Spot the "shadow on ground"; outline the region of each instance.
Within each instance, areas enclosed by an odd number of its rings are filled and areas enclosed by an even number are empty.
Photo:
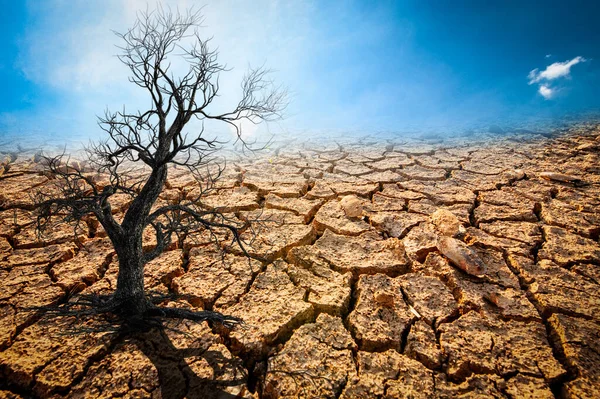
[[[141,352],[150,360],[158,372],[159,387],[162,399],[199,398],[216,398],[223,399],[240,397],[226,391],[226,387],[237,387],[246,383],[246,375],[240,375],[236,379],[235,372],[230,378],[231,359],[225,357],[222,352],[200,347],[177,348],[164,330],[154,330],[130,338]],[[207,377],[197,375],[190,365],[192,359],[194,364],[202,363],[202,370],[208,371],[207,365],[210,369]]]

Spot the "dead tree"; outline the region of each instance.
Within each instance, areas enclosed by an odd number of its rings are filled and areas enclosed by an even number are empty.
[[[97,312],[108,312],[128,318],[143,318],[148,315],[199,320],[214,320],[227,323],[235,320],[215,312],[203,311],[199,312],[156,306],[149,300],[144,288],[144,266],[165,251],[177,239],[198,229],[212,233],[225,229],[245,253],[240,236],[241,223],[235,223],[213,208],[208,209],[201,204],[202,196],[223,170],[220,165],[214,166],[215,154],[222,143],[215,138],[206,138],[203,121],[216,120],[232,126],[243,144],[239,121],[246,120],[256,123],[277,119],[285,106],[286,92],[268,80],[269,71],[262,68],[249,70],[241,84],[241,99],[232,111],[216,113],[209,110],[219,92],[219,75],[228,69],[217,60],[217,52],[209,49],[209,40],[202,39],[197,31],[202,18],[198,12],[181,13],[160,9],[139,13],[135,25],[124,33],[115,33],[122,41],[119,58],[131,71],[129,81],[146,91],[151,101],[150,109],[133,113],[107,111],[98,123],[109,138],[86,149],[89,159],[85,165],[70,161],[63,155],[46,159],[49,171],[57,184],[53,193],[38,193],[37,223],[42,232],[56,216],[75,223],[91,217],[97,220],[113,244],[119,263],[117,288],[108,299],[92,304]],[[200,189],[195,197],[156,207],[156,202],[165,185],[169,171],[172,167],[183,168],[197,177]],[[111,198],[119,193],[131,196],[131,202],[122,220],[116,220],[111,209]],[[157,244],[150,250],[143,250],[143,232],[151,227]],[[187,74],[177,77],[171,70],[171,61],[186,63]],[[183,130],[195,118],[203,123],[199,133],[187,134]],[[101,186],[97,180],[98,173],[107,177]],[[143,166],[146,173],[139,173],[139,165]]]

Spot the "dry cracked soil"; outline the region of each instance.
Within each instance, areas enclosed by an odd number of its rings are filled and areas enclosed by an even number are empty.
[[[215,310],[242,318],[245,324],[230,331],[205,323],[180,322],[131,336],[95,328],[95,318],[45,317],[31,307],[61,303],[75,292],[110,293],[116,284],[117,258],[102,229],[90,220],[75,231],[71,225],[58,225],[41,238],[34,230],[31,193],[37,189],[52,190],[53,176],[45,175],[32,152],[6,153],[0,171],[0,398],[182,398],[407,398],[488,397],[509,398],[600,398],[600,127],[582,124],[550,137],[525,135],[445,141],[420,140],[281,143],[253,158],[234,158],[216,191],[204,198],[205,204],[241,220],[259,213],[269,218],[255,228],[248,250],[266,261],[250,261],[232,247],[223,258],[203,235],[176,245],[146,266],[145,287],[156,292],[176,294],[171,306]],[[171,202],[194,194],[197,182],[178,170],[172,170],[161,202]],[[128,198],[116,196],[110,200],[117,217],[127,209]],[[150,235],[144,245],[152,248]]]

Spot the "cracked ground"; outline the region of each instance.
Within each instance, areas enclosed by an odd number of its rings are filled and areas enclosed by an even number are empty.
[[[600,397],[600,130],[597,126],[582,125],[548,137],[524,135],[446,141],[418,140],[377,142],[369,139],[335,143],[277,143],[255,157],[232,159],[218,189],[203,200],[233,218],[268,217],[249,234],[249,252],[265,258],[266,262],[250,261],[231,247],[223,259],[207,237],[201,235],[174,246],[146,266],[145,283],[147,290],[179,297],[169,305],[214,310],[242,318],[245,324],[230,331],[205,323],[173,322],[162,332],[153,330],[130,337],[94,328],[96,319],[58,317],[47,320],[31,307],[60,303],[76,292],[110,293],[115,287],[118,265],[112,246],[99,226],[90,221],[75,232],[70,225],[58,225],[40,239],[33,229],[31,191],[51,187],[52,177],[42,173],[33,152],[7,154],[0,172],[0,398],[226,397],[261,398],[433,398],[437,397],[584,398]],[[173,169],[160,201],[167,202],[194,195],[196,181]],[[127,210],[128,198],[113,196],[110,203],[117,216]],[[153,247],[150,234],[143,245]]]

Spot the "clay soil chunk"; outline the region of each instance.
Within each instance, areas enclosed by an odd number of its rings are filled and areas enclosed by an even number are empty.
[[[381,183],[383,184],[388,183],[394,183],[404,181],[407,179],[399,174],[395,172],[389,171],[382,171],[378,172],[373,172],[359,176],[364,180],[368,182]]]
[[[453,315],[457,312],[457,305],[450,290],[437,278],[413,273],[409,273],[399,277],[402,290],[408,302],[421,316],[426,323],[433,326]]]
[[[14,250],[5,258],[3,266],[9,269],[17,266],[28,265],[42,264],[46,265],[62,261],[66,261],[72,258],[75,254],[75,245],[71,243],[66,243],[64,244],[59,244],[51,245],[39,248],[23,249]]]
[[[380,231],[384,232],[391,237],[402,238],[414,227],[427,220],[425,216],[420,214],[404,212],[378,212],[369,217],[371,225]]]
[[[491,375],[474,375],[459,383],[451,381],[442,373],[434,374],[434,382],[436,395],[433,397],[442,398],[467,398],[486,399],[490,398],[497,399],[507,398],[504,393],[505,384],[503,379],[497,376]]]
[[[448,210],[456,216],[462,224],[470,224],[470,216],[473,205],[465,203],[458,203],[451,205],[436,205],[431,199],[422,199],[416,201],[410,200],[408,204],[408,211],[430,216],[431,215],[440,209]]]
[[[306,290],[295,286],[285,271],[288,268],[279,261],[267,267],[266,271],[259,274],[254,281],[247,294],[241,297],[237,303],[227,309],[228,314],[242,318],[246,328],[233,331],[231,335],[234,347],[245,352],[262,353],[266,352],[269,346],[279,338],[289,333],[296,327],[306,322],[313,312],[313,306],[304,301]]]
[[[339,197],[347,195],[355,195],[360,197],[367,198],[379,189],[379,183],[370,181],[370,180],[362,178],[348,179],[350,181],[341,181],[338,176],[335,178],[331,177],[327,182],[327,184],[334,193]]]
[[[416,191],[412,191],[408,189],[402,188],[395,184],[384,184],[381,192],[381,196],[382,195],[407,201],[408,200],[417,200],[425,198],[425,195],[421,193]],[[413,182],[407,182],[402,184],[408,184]]]
[[[228,254],[223,257],[218,253],[202,248],[194,248],[190,250],[189,261],[186,272],[172,279],[172,286],[175,292],[184,298],[195,307],[215,306],[220,309],[225,309],[234,304],[244,293],[253,276],[260,272],[260,262],[241,256]]]
[[[473,309],[492,313],[495,318],[499,311],[501,318],[528,321],[532,320],[541,321],[539,315],[524,293],[518,287],[518,282],[515,278],[509,286],[505,287],[496,283],[484,283],[480,281],[475,282],[467,278],[465,274],[449,264],[447,260],[437,253],[431,253],[419,272],[440,278],[452,292],[458,302],[461,313]],[[505,264],[501,270],[505,269],[503,273],[511,273]]]
[[[408,305],[404,301],[401,289],[401,281],[398,277],[394,279],[381,274],[361,276],[358,281],[356,291],[356,306],[348,318],[348,324],[361,349],[371,351],[377,349],[400,348],[403,332],[408,328],[416,316],[410,312]]]
[[[33,189],[47,182],[48,178],[47,177],[35,174],[26,174],[23,175],[6,178],[0,180],[0,206],[6,209],[7,208],[19,207],[24,206],[29,207],[33,206]]]
[[[422,364],[393,350],[389,350],[381,353],[374,353],[359,351],[357,355],[358,363],[358,374],[350,378],[340,397],[342,399],[375,397],[392,398],[429,398],[434,396],[434,389],[431,371],[427,370]]]
[[[324,201],[322,200],[311,200],[304,198],[282,198],[270,193],[265,199],[265,207],[268,208],[279,209],[294,212],[294,213],[303,217],[304,223],[308,223],[316,213]]]
[[[261,195],[267,195],[268,193],[272,193],[281,197],[300,197],[304,195],[308,189],[308,182],[302,175],[288,174],[272,174],[261,172],[259,173],[246,173],[243,178],[243,185],[257,192]]]
[[[434,225],[428,222],[423,222],[411,229],[402,240],[407,254],[411,260],[416,261],[423,262],[427,254],[437,249],[438,234]]]
[[[28,328],[16,338],[11,347],[4,351],[0,357],[0,373],[14,384],[23,389],[32,388],[39,395],[46,396],[54,390],[63,390],[71,385],[77,378],[82,376],[87,364],[96,356],[106,350],[110,337],[110,333],[78,334],[71,334],[66,340],[63,333],[69,329],[82,327],[80,319],[70,318],[56,318],[46,325],[40,323]]]
[[[449,179],[444,181],[411,181],[399,183],[399,185],[405,189],[420,193],[424,195],[435,204],[440,205],[452,205],[461,203],[472,204],[476,197],[474,192],[462,182],[453,179]]]
[[[434,169],[443,169],[447,171],[459,169],[460,166],[458,161],[443,160],[437,156],[438,151],[432,156],[426,155],[417,156],[413,157],[416,162],[420,165],[427,168]]]
[[[577,377],[572,381],[567,382],[564,387],[564,392],[566,397],[580,398],[592,398],[600,396],[600,370],[597,366],[600,361],[600,324],[590,321],[559,314],[554,314],[548,320],[552,330],[553,336],[558,342],[567,360],[569,366],[574,367],[577,372]]]
[[[288,254],[287,258],[290,263],[287,272],[294,284],[307,290],[308,294],[307,301],[313,305],[317,311],[321,311],[336,315],[340,315],[346,312],[350,301],[351,291],[350,286],[352,274],[349,272],[342,274],[332,270],[326,262],[315,254],[311,246],[300,246],[292,249]]]
[[[348,217],[345,212],[340,202],[336,200],[331,200],[323,205],[316,214],[314,219],[313,224],[318,232],[323,232],[326,228],[337,234],[352,236],[360,235],[370,229],[370,225],[360,218]]]
[[[312,188],[306,193],[305,198],[313,200],[324,200],[331,199],[336,197],[336,192],[332,188],[328,182],[324,180],[317,180],[314,184]]]
[[[539,259],[549,259],[562,266],[579,262],[583,262],[587,263],[591,262],[600,263],[600,245],[596,242],[588,238],[573,234],[562,228],[551,226],[543,226],[543,233],[546,240],[538,254]]]
[[[348,237],[336,234],[326,230],[322,237],[317,240],[314,246],[315,253],[323,259],[335,270],[342,273],[351,272],[356,275],[365,273],[369,274],[380,273],[398,274],[408,270],[409,261],[404,250],[402,242],[395,238],[383,239],[377,234],[373,232],[368,232],[356,237]]]
[[[541,218],[544,223],[565,228],[577,234],[590,238],[598,237],[600,230],[600,215],[597,213],[586,213],[571,209],[558,201],[553,201],[549,204],[542,204],[541,214]]]
[[[466,171],[486,175],[497,175],[503,172],[504,170],[503,168],[491,166],[480,162],[466,161],[461,163],[462,169]]]
[[[12,340],[16,333],[15,314],[16,312],[14,308],[8,304],[0,305],[0,351],[12,344]]]
[[[531,302],[527,297],[527,293],[517,289],[500,287],[493,285],[487,284],[482,287],[483,298],[496,307],[500,313],[502,318],[524,321],[534,321],[541,322],[542,320],[538,312]]]
[[[31,212],[20,209],[10,209],[6,210],[0,211],[0,237],[11,237],[20,229],[30,224],[34,223],[35,219]]]
[[[297,223],[293,223],[293,218],[299,218],[290,212],[285,212],[291,216],[291,223],[287,224],[284,220],[288,219],[277,220],[277,218],[269,219],[267,214],[264,222],[258,222],[254,229],[241,235],[241,237],[245,242],[245,249],[250,255],[259,257],[268,260],[274,260],[285,255],[291,248],[312,243],[316,237],[315,230],[312,225],[306,225]],[[241,256],[245,255],[240,247],[235,243],[227,242],[227,250]]]
[[[401,175],[409,179],[431,181],[440,181],[446,179],[446,171],[441,169],[433,169],[425,168],[421,166],[417,165],[408,166],[396,171]]]
[[[144,284],[147,289],[164,294],[168,294],[174,278],[183,275],[185,272],[183,268],[184,256],[182,250],[175,250],[171,251],[167,251],[145,265],[144,274]]]
[[[526,244],[537,244],[542,241],[541,231],[538,225],[534,223],[525,222],[503,221],[498,221],[491,223],[480,223],[479,228],[487,233],[497,237],[519,241]]]
[[[563,268],[550,261],[542,260],[536,265],[532,266],[528,271],[531,281],[529,290],[540,307],[542,312],[548,316],[555,312],[573,314],[593,318],[600,323],[600,292],[597,284],[574,272]]]
[[[453,237],[457,235],[463,231],[462,225],[456,216],[451,212],[445,209],[439,209],[430,216],[432,222],[436,228],[439,233],[444,236]]]
[[[440,325],[440,343],[443,350],[448,356],[448,375],[454,379],[464,379],[473,373],[480,374],[497,373],[501,375],[509,375],[516,372],[543,378],[547,381],[554,381],[566,372],[559,362],[554,358],[552,349],[546,337],[546,330],[543,324],[534,322],[526,323],[516,321],[498,322],[484,318],[475,312],[471,311],[454,322]]]
[[[152,392],[160,392],[157,371],[150,360],[132,343],[119,345],[109,354],[99,362],[91,366],[86,376],[76,385],[71,389],[70,394],[72,398],[101,397],[121,397],[125,395],[129,395],[141,398],[151,398]]]
[[[485,204],[485,203],[474,209],[474,214],[475,220],[477,224],[482,223],[486,223],[496,221],[513,221],[532,222],[536,222],[537,218],[533,211],[533,208],[529,209],[525,208],[518,208],[506,206],[500,206]]]
[[[515,398],[540,399],[553,399],[555,397],[548,383],[542,379],[519,374],[506,382],[506,391],[510,396]]]
[[[365,209],[371,212],[398,212],[406,210],[406,200],[401,198],[391,197],[378,192],[373,195],[371,204],[365,205]]]
[[[74,230],[72,225],[65,223],[58,223],[48,227],[40,236],[36,230],[34,225],[29,225],[13,237],[14,245],[17,249],[24,249],[36,247],[40,247],[54,244],[77,241],[81,242],[85,241],[88,233],[87,226],[81,224],[77,230],[77,239],[74,237]]]
[[[71,389],[69,396],[76,398],[99,397],[130,397],[145,398],[168,397],[198,397],[213,399],[225,397],[256,398],[247,388],[247,374],[240,359],[232,355],[220,341],[219,336],[213,334],[207,325],[186,321],[179,323],[169,323],[168,327],[175,329],[162,334],[154,330],[149,331],[116,346],[111,353],[92,365],[83,379]]]
[[[216,194],[210,195],[202,196],[201,201],[202,206],[208,209],[214,209],[223,213],[254,210],[259,208],[260,206],[258,202],[258,194],[245,187],[238,187],[238,188],[219,190]]]
[[[507,191],[516,194],[533,201],[541,203],[545,202],[551,199],[555,189],[554,185],[542,181],[530,180],[522,180],[517,182],[511,187],[504,187],[502,191]]]
[[[461,170],[453,170],[451,174],[453,178],[464,183],[466,187],[474,191],[487,191],[496,189],[500,184],[508,184],[511,176],[505,176],[504,174],[498,175],[487,175]]]
[[[336,163],[333,172],[336,173],[340,173],[349,175],[354,176],[358,176],[366,174],[374,171],[370,168],[361,164],[357,164],[352,162],[344,161],[340,161]]]
[[[417,360],[430,369],[436,369],[440,368],[444,357],[440,347],[437,343],[435,333],[432,327],[422,320],[418,320],[412,325],[408,335],[404,354],[416,360]]]
[[[102,272],[107,266],[111,256],[115,253],[111,241],[107,238],[89,240],[79,251],[76,256],[68,261],[58,264],[52,268],[51,273],[60,286],[68,290],[78,286],[83,283],[89,285],[94,283],[100,279]]]
[[[32,314],[30,307],[49,305],[56,302],[64,295],[64,291],[51,280],[50,276],[37,266],[24,266],[15,268],[8,273],[1,273],[4,277],[0,283],[0,301],[6,301],[16,308],[25,310],[25,312],[17,314],[17,324],[26,322],[21,317],[29,318]]]
[[[516,240],[499,237],[492,234],[488,234],[485,230],[471,227],[466,229],[466,233],[464,237],[465,242],[469,243],[469,245],[492,248],[495,250],[518,254],[522,256],[531,256],[535,247],[541,240],[541,236],[539,237],[539,241],[533,241],[526,243]]]
[[[352,352],[355,348],[355,343],[343,324],[341,319],[325,314],[320,314],[315,323],[303,325],[296,330],[280,352],[269,359],[263,397],[270,398],[294,398],[301,397],[336,398],[347,383],[348,379],[356,373],[355,365],[352,356]]]
[[[365,164],[373,169],[379,171],[394,170],[414,164],[414,161],[409,158],[405,156],[391,157],[377,161],[373,162],[368,162]]]

